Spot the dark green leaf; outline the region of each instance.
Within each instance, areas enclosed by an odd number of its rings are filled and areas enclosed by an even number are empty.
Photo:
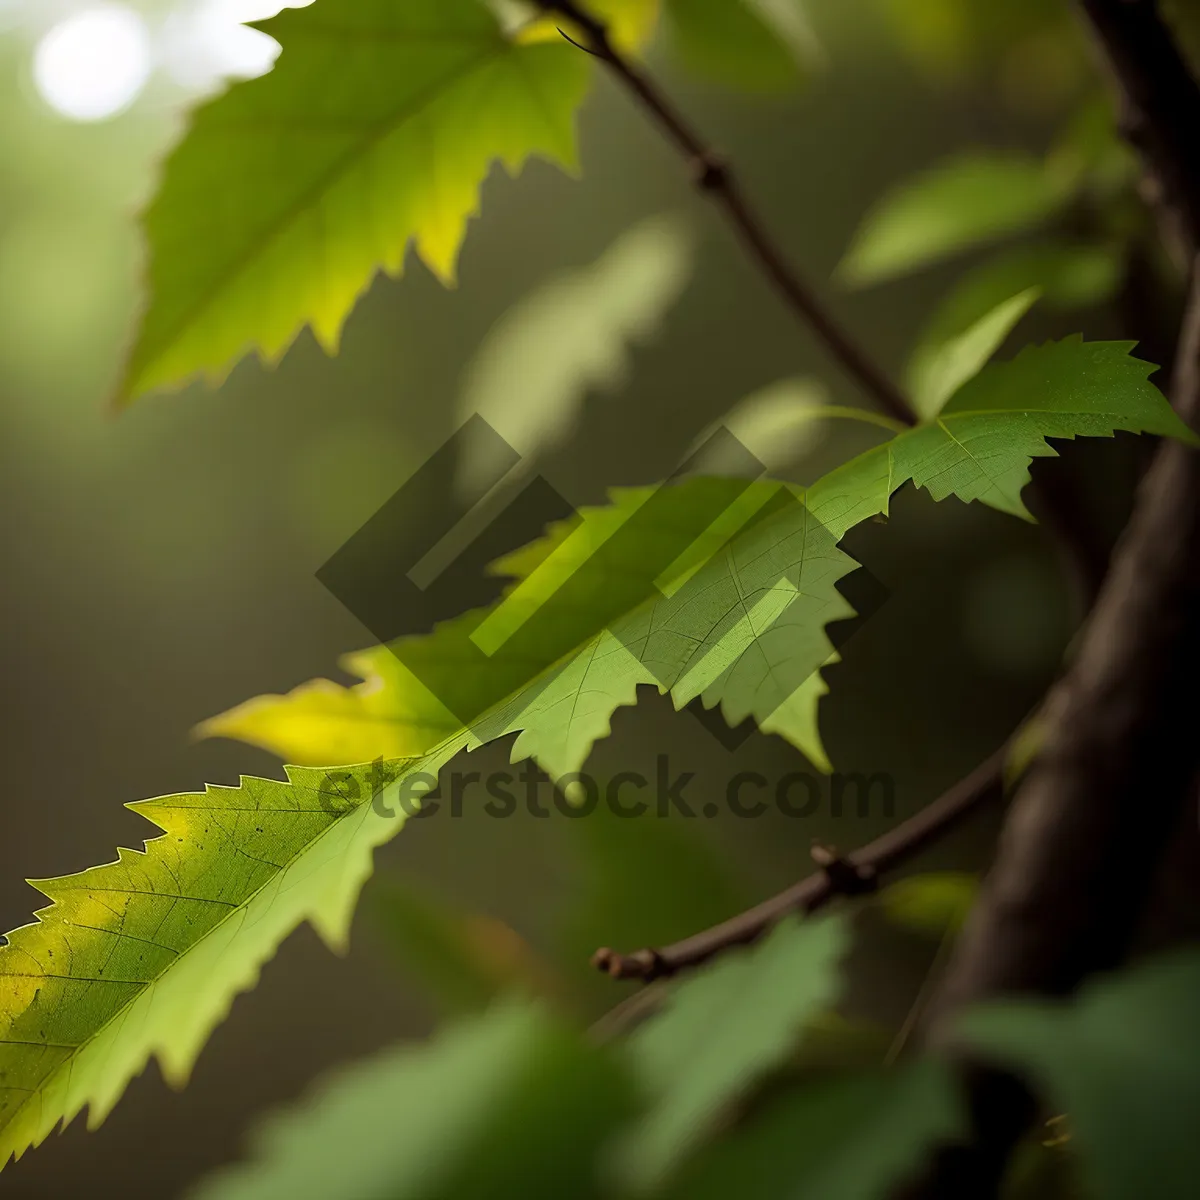
[[[893,1071],[848,1072],[802,1084],[778,1099],[731,1136],[697,1157],[667,1194],[670,1200],[875,1200],[891,1195],[895,1184],[914,1171],[933,1142],[957,1136],[962,1121],[947,1071],[937,1062],[925,1061]]]
[[[630,1089],[616,1063],[538,1007],[510,1003],[417,1047],[400,1046],[331,1078],[302,1106],[265,1124],[255,1140],[253,1161],[218,1173],[192,1194],[192,1200],[507,1200],[572,1200],[600,1195],[596,1166],[599,1149],[631,1107]]]
[[[651,1110],[630,1135],[622,1157],[622,1165],[636,1185],[647,1186],[664,1179],[729,1110],[795,1049],[804,1026],[836,999],[841,987],[839,964],[849,945],[848,918],[836,916],[783,922],[755,948],[730,955],[674,988],[663,1013],[636,1031],[628,1043],[636,1071],[654,1100]]]
[[[971,1012],[962,1020],[962,1034],[980,1051],[1028,1076],[1049,1101],[1066,1113],[1067,1128],[1080,1156],[1090,1195],[1101,1200],[1192,1200],[1200,1175],[1200,951],[1192,949],[1089,985],[1073,1003],[1003,1002]]]

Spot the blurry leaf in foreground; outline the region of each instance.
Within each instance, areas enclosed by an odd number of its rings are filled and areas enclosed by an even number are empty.
[[[617,388],[628,372],[630,345],[649,339],[685,287],[692,269],[693,241],[684,222],[670,215],[648,219],[624,234],[592,265],[544,285],[510,309],[497,322],[475,355],[458,405],[461,420],[477,412],[526,459],[566,438],[577,418],[589,388]],[[459,482],[465,493],[475,495],[477,479],[490,477],[491,464],[467,457],[461,464]]]
[[[1197,1135],[1200,1090],[1200,951],[1190,949],[1090,984],[1071,1002],[1008,1001],[992,1004],[966,1014],[960,1027],[963,1035],[978,1051],[1024,1074],[1059,1111],[1066,1111],[1089,1191],[1097,1200],[1191,1200],[1200,1179],[1200,1139]]]
[[[412,1200],[542,1200],[598,1196],[594,1165],[600,1147],[631,1107],[628,1086],[616,1064],[538,1006],[508,1003],[417,1046],[398,1046],[330,1077],[304,1105],[268,1120],[255,1139],[253,1162],[221,1170],[189,1195],[191,1200],[374,1200],[392,1196]]]
[[[277,361],[306,323],[327,351],[336,351],[344,319],[378,268],[399,275],[409,245],[442,280],[452,282],[468,219],[478,209],[480,184],[496,160],[514,174],[533,153],[575,166],[575,114],[591,76],[587,57],[562,41],[520,45],[504,35],[490,11],[477,0],[324,0],[310,8],[286,10],[260,26],[283,46],[278,63],[267,75],[235,85],[194,112],[188,132],[166,161],[161,185],[143,220],[150,254],[150,295],[120,389],[122,402],[156,387],[178,384],[199,373],[219,380],[242,355],[256,348],[267,361]]]
[[[819,47],[800,0],[665,0],[665,15],[673,47],[686,67],[725,85],[748,90],[776,90],[795,84],[819,53]]]
[[[427,989],[443,1012],[461,1013],[481,1010],[502,994],[518,991],[528,995],[549,995],[557,989],[552,971],[511,927],[484,914],[462,911],[410,880],[392,874],[376,880],[367,894],[367,904],[381,933],[396,950],[402,962]]]
[[[829,1200],[881,1200],[895,1194],[895,1185],[918,1168],[932,1144],[956,1135],[962,1125],[960,1111],[947,1070],[935,1060],[925,1060],[891,1071],[857,1071],[834,1074],[798,1085],[752,1114],[744,1125],[696,1157],[665,1196],[669,1200]]]
[[[845,282],[861,286],[894,278],[981,243],[1038,226],[1057,211],[1070,196],[1039,160],[1017,154],[973,153],[952,158],[893,187],[867,214],[838,270]]]
[[[935,937],[960,930],[977,896],[979,881],[974,874],[963,872],[933,872],[910,876],[888,886],[880,892],[879,900],[886,917],[898,926]]]
[[[674,987],[662,1013],[635,1031],[627,1043],[637,1073],[654,1102],[653,1106],[622,1145],[621,1165],[636,1186],[649,1187],[665,1179],[739,1100],[744,1100],[758,1082],[793,1053],[806,1023],[836,1000],[841,989],[840,963],[849,946],[850,925],[847,917],[838,915],[803,920],[789,919],[781,923],[757,946],[730,954]]]
[[[960,334],[939,344],[926,342],[916,352],[909,366],[909,388],[914,408],[921,418],[930,419],[936,416],[950,397],[965,383],[976,375],[1003,343],[1015,326],[1039,298],[1040,289],[1030,288],[1007,299]]]

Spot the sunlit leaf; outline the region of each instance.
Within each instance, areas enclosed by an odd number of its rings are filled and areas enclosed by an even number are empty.
[[[520,576],[496,607],[443,622],[428,636],[406,638],[359,656],[358,663],[404,692],[409,677],[460,719],[480,742],[518,733],[513,755],[534,758],[554,780],[580,770],[595,740],[607,736],[614,709],[635,703],[639,685],[670,693],[678,707],[700,698],[735,726],[748,717],[794,741],[819,764],[826,758],[816,738],[814,707],[822,689],[808,680],[834,653],[824,626],[853,612],[834,585],[856,566],[784,484],[698,478],[658,488],[630,489],[553,530],[546,545],[500,564]],[[219,718],[212,728],[241,736],[293,760],[324,766],[330,744],[312,730],[307,706],[293,729],[287,698],[277,706],[268,699],[251,709],[255,721]],[[407,713],[424,710],[402,693],[393,704],[405,716],[402,730],[381,732],[388,739],[413,736]],[[340,710],[333,734],[342,735],[346,716]],[[383,655],[399,659],[399,666],[383,665]],[[378,697],[366,688],[363,694],[378,708]],[[313,689],[322,696],[332,684],[316,684]]]
[[[848,918],[836,916],[782,922],[757,947],[727,955],[697,975],[675,986],[663,1012],[634,1032],[628,1045],[636,1071],[653,1099],[651,1110],[630,1134],[622,1153],[624,1171],[642,1188],[664,1180],[728,1110],[795,1049],[805,1023],[832,1003],[841,991],[839,965],[850,944]]]
[[[1031,288],[1007,299],[957,336],[939,344],[926,343],[915,354],[909,368],[909,383],[913,406],[920,416],[927,419],[935,417],[949,398],[968,380],[973,378],[1003,343],[1012,330],[1040,296],[1039,289]]]
[[[977,500],[1016,516],[1029,517],[1021,497],[1033,458],[1056,454],[1046,439],[1109,435],[1120,429],[1196,440],[1147,377],[1156,368],[1129,355],[1134,342],[1085,342],[1077,337],[1025,349],[1011,361],[991,363],[958,391],[935,418],[854,459],[823,477],[807,492],[807,504],[826,527],[836,530],[888,510],[888,498],[906,481],[927,489],[936,501],[954,495],[965,501]]]
[[[747,717],[800,743],[816,731],[811,710],[796,711],[797,698],[832,651],[824,626],[851,611],[835,586],[855,565],[835,544],[853,524],[887,508],[890,494],[909,479],[940,499],[951,494],[1017,512],[1031,456],[1051,453],[1046,437],[1102,436],[1123,428],[1195,439],[1146,379],[1151,367],[1128,356],[1129,344],[1069,340],[1027,350],[1010,362],[990,365],[957,393],[936,421],[901,434],[826,476],[803,495],[773,482],[698,478],[657,489],[634,489],[549,535],[549,544],[510,561],[525,571],[495,608],[470,613],[372,654],[394,654],[402,693],[414,679],[461,723],[461,730],[417,758],[332,772],[292,771],[288,783],[256,780],[139,805],[165,832],[141,852],[122,851],[118,862],[40,885],[54,902],[0,950],[0,1162],[34,1144],[89,1104],[92,1123],[101,1120],[152,1053],[174,1081],[185,1077],[204,1039],[287,933],[307,918],[333,943],[341,942],[374,848],[403,825],[396,804],[376,794],[435,772],[458,751],[514,734],[513,757],[534,757],[555,780],[579,768],[620,704],[634,704],[641,683],[669,692],[679,707],[700,696],[735,725]],[[423,711],[402,695],[391,711]],[[283,720],[272,735],[282,742],[295,737]]]
[[[380,818],[371,802],[374,793],[394,795],[408,779],[414,804],[423,772],[433,776],[461,745],[461,739],[392,768],[387,787],[368,766],[330,773],[290,768],[285,782],[245,777],[238,787],[210,787],[204,792],[163,797],[130,806],[164,831],[139,851],[122,849],[116,862],[36,885],[53,903],[0,947],[0,1166],[88,1108],[91,1128],[102,1121],[153,1054],[169,1081],[182,1085],[211,1030],[225,1017],[235,995],[256,985],[259,969],[291,931],[306,920],[336,949],[344,946],[359,890],[371,871],[372,851],[403,827],[403,812],[395,805],[391,819]]]
[[[820,768],[829,765],[817,730],[816,709],[825,687],[818,671],[834,654],[824,626],[853,612],[835,586],[856,564],[835,545],[858,522],[888,511],[891,494],[910,480],[938,499],[978,500],[1015,515],[1028,516],[1020,497],[1032,458],[1054,454],[1046,438],[1109,435],[1118,429],[1192,438],[1148,377],[1153,367],[1129,356],[1130,343],[1087,343],[1075,338],[1028,349],[1012,361],[991,364],[958,391],[936,420],[915,427],[849,461],[802,491],[771,484],[700,478],[661,488],[615,492],[612,503],[551,528],[545,538],[505,558],[496,568],[518,581],[495,610],[467,614],[425,636],[364,652],[358,661],[401,692],[389,702],[401,715],[424,709],[405,694],[410,677],[452,711],[471,713],[473,737],[484,740],[519,731],[513,753],[535,758],[554,779],[580,770],[594,742],[608,735],[614,709],[636,703],[639,685],[669,691],[677,707],[699,698],[734,726],[748,718],[791,741]],[[287,706],[265,700],[244,733],[218,718],[222,728],[288,758],[315,765],[328,764],[330,745],[308,718],[292,723]],[[400,730],[379,729],[381,745],[412,734],[407,714]],[[538,673],[531,667],[549,655],[556,664]],[[399,668],[383,665],[388,655],[402,658]],[[332,732],[339,736],[345,721],[341,710]]]
[[[631,1090],[616,1062],[539,1007],[509,1003],[416,1047],[400,1046],[330,1077],[302,1106],[276,1116],[256,1134],[253,1162],[225,1169],[188,1194],[192,1200],[376,1200],[398,1196],[410,1200],[480,1200],[594,1198],[601,1194],[597,1155],[618,1121],[632,1110]]]
[[[1074,1002],[1006,1001],[969,1012],[961,1023],[962,1034],[982,1053],[1024,1074],[1059,1111],[1066,1112],[1071,1141],[1081,1159],[1088,1192],[1098,1200],[1184,1200],[1194,1195],[1200,1172],[1200,1140],[1196,1135],[1196,1115],[1200,1110],[1200,1022],[1200,954],[1194,948],[1089,985]]]
[[[838,270],[843,280],[854,285],[875,283],[902,275],[973,246],[1041,225],[1070,198],[1060,181],[1037,160],[1013,154],[974,154],[953,158],[902,183],[888,193],[870,210]]]
[[[393,655],[368,650],[344,655],[340,667],[363,681],[348,688],[323,679],[306,682],[287,694],[258,696],[199,724],[194,731],[197,737],[227,737],[272,749],[289,762],[315,767],[418,755],[461,728],[461,722]]]
[[[506,37],[489,9],[477,0],[322,0],[309,8],[285,11],[259,26],[283,45],[278,65],[266,76],[238,84],[194,113],[190,129],[166,162],[161,186],[144,219],[150,256],[149,298],[121,388],[122,399],[202,373],[218,379],[250,348],[275,361],[307,323],[327,350],[335,351],[345,317],[378,268],[398,275],[409,243],[432,270],[450,283],[468,219],[477,210],[479,186],[494,161],[515,173],[530,154],[543,154],[571,168],[575,161],[574,114],[586,87],[590,65],[584,55],[561,40],[524,44]]]

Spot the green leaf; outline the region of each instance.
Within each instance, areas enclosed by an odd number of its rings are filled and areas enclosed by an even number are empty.
[[[725,85],[750,90],[777,90],[794,85],[819,52],[816,38],[798,0],[665,0],[664,12],[673,48],[687,68]]]
[[[1058,180],[1036,159],[1017,155],[976,153],[951,159],[899,185],[881,199],[866,217],[838,271],[849,284],[860,286],[894,278],[984,242],[1038,226],[1060,209],[1069,196]]]
[[[693,240],[685,224],[676,217],[662,216],[647,219],[625,233],[594,264],[545,285],[508,310],[484,340],[472,362],[458,406],[461,421],[478,412],[525,460],[558,443],[572,430],[588,389],[614,389],[624,381],[628,368],[628,346],[649,340],[686,285],[692,270]],[[470,487],[477,478],[488,477],[490,464],[468,457],[461,464],[463,481]]]
[[[695,1159],[663,1200],[775,1200],[883,1200],[919,1166],[933,1144],[959,1135],[963,1122],[947,1069],[939,1063],[928,1059],[896,1070],[847,1072],[801,1084],[770,1104],[762,1113]]]
[[[310,765],[329,764],[349,723],[361,734],[362,758],[389,752],[370,748],[373,727],[382,748],[413,736],[413,712],[426,713],[433,695],[443,710],[479,714],[496,705],[471,731],[478,741],[520,731],[513,754],[534,757],[554,779],[580,770],[594,742],[607,735],[615,708],[635,703],[640,684],[669,691],[678,707],[698,697],[734,725],[752,716],[764,731],[780,733],[822,769],[829,769],[815,719],[825,685],[818,670],[834,657],[824,626],[853,612],[835,586],[855,565],[835,544],[858,522],[888,511],[890,495],[910,480],[938,499],[978,500],[1018,516],[1027,516],[1020,498],[1032,457],[1053,455],[1046,437],[1107,436],[1117,429],[1193,438],[1147,378],[1153,367],[1129,356],[1130,343],[1085,343],[1077,338],[1027,349],[1011,362],[992,364],[959,390],[936,420],[907,431],[827,474],[792,503],[793,491],[780,485],[699,478],[662,488],[616,491],[611,505],[587,510],[495,566],[518,581],[495,609],[448,621],[431,635],[363,652],[354,668],[372,679],[388,679],[386,698],[366,687],[349,690],[326,739],[311,710],[311,695],[325,696],[335,685],[320,680],[284,698],[253,701],[207,727]],[[376,721],[390,707],[400,715],[397,728]],[[350,716],[359,700],[371,700],[357,725]]]
[[[508,1003],[419,1047],[400,1046],[332,1077],[301,1107],[277,1116],[257,1133],[254,1162],[224,1169],[189,1194],[192,1200],[375,1200],[401,1196],[408,1200],[504,1200],[516,1196],[554,1200],[600,1196],[596,1162],[603,1144],[632,1107],[631,1089],[617,1063],[537,1006]]]
[[[1007,299],[960,334],[938,345],[926,344],[919,349],[909,366],[909,385],[915,410],[923,418],[935,418],[949,398],[968,380],[978,373],[1040,296],[1040,289],[1030,288]]]
[[[811,678],[834,652],[823,627],[853,612],[834,585],[856,566],[783,484],[699,478],[665,486],[615,492],[612,505],[588,509],[554,530],[544,546],[499,565],[519,576],[496,607],[447,621],[425,637],[406,638],[359,656],[377,678],[391,677],[401,692],[392,705],[400,714],[421,710],[430,694],[470,729],[474,745],[518,732],[514,758],[534,757],[554,780],[580,770],[595,740],[608,735],[613,710],[636,702],[638,685],[656,686],[680,707],[699,697],[735,725],[752,715],[763,728],[789,738],[819,764],[826,760],[815,733],[815,708],[822,686]],[[218,718],[207,729],[245,738],[291,759],[322,766],[332,746],[312,726],[310,697],[334,686],[318,682],[277,703],[267,699]],[[400,732],[380,729],[381,739],[412,734],[408,723]],[[378,705],[381,700],[367,688],[355,691]],[[341,711],[333,733],[341,737],[345,724]],[[418,700],[409,700],[407,679],[413,681]],[[293,706],[300,705],[300,723],[290,722]]]
[[[120,390],[122,400],[202,372],[217,380],[253,346],[270,362],[279,358],[306,322],[327,351],[335,351],[344,319],[379,267],[398,275],[409,243],[433,271],[450,283],[468,219],[478,207],[478,187],[495,160],[514,174],[530,154],[542,154],[573,168],[576,154],[573,120],[590,76],[586,57],[560,40],[530,43],[505,36],[489,8],[475,0],[321,0],[309,8],[285,11],[258,26],[283,46],[277,67],[264,77],[240,83],[195,112],[189,132],[167,160],[160,188],[144,219],[150,257],[150,296]]]
[[[782,922],[757,947],[732,954],[673,988],[664,1012],[636,1030],[627,1043],[635,1069],[652,1099],[652,1108],[630,1134],[622,1150],[622,1167],[634,1184],[643,1189],[660,1183],[731,1108],[795,1049],[805,1024],[838,998],[841,988],[839,965],[849,946],[849,921],[844,915]]]
[[[979,884],[977,876],[964,872],[933,872],[907,877],[881,890],[879,901],[888,919],[899,926],[939,938],[948,932],[957,933],[961,928],[977,896]]]
[[[535,757],[556,780],[580,767],[618,705],[635,703],[638,684],[656,685],[680,706],[699,696],[734,725],[748,716],[802,745],[814,735],[815,671],[832,653],[824,625],[851,611],[834,586],[855,565],[835,544],[854,523],[886,509],[891,493],[910,479],[940,498],[952,494],[1016,511],[1032,454],[1050,454],[1045,437],[1100,436],[1125,428],[1195,439],[1146,379],[1150,366],[1128,356],[1129,344],[1069,340],[1027,350],[1011,362],[988,367],[956,394],[937,421],[905,433],[826,476],[798,503],[794,491],[776,483],[701,478],[621,494],[612,506],[586,511],[534,550],[507,562],[526,571],[492,610],[473,612],[371,654],[397,658],[398,713],[420,710],[407,695],[418,684],[461,724],[461,731],[392,767],[362,767],[326,774],[292,769],[286,782],[248,779],[240,786],[149,801],[135,807],[165,831],[141,852],[122,851],[117,862],[40,885],[54,903],[0,949],[0,1162],[43,1139],[60,1119],[70,1120],[87,1104],[93,1125],[105,1117],[131,1077],[156,1053],[169,1079],[183,1080],[205,1038],[286,934],[307,918],[333,944],[342,942],[359,889],[370,871],[371,851],[402,827],[395,803],[373,795],[435,774],[456,752],[516,733],[513,758]]]
[[[227,737],[270,749],[292,764],[319,766],[387,760],[417,755],[461,729],[461,722],[394,655],[374,649],[347,654],[338,662],[343,671],[363,681],[348,688],[324,679],[304,683],[287,694],[258,696],[199,724],[194,731],[196,737]]]
[[[238,785],[144,801],[130,807],[164,831],[138,851],[122,849],[116,862],[34,885],[54,903],[38,912],[36,922],[12,932],[0,950],[0,1167],[89,1106],[89,1127],[98,1126],[153,1054],[170,1082],[182,1086],[203,1043],[238,993],[254,986],[261,966],[289,933],[307,919],[334,949],[344,946],[359,890],[370,873],[373,850],[403,827],[401,813],[389,820],[377,816],[369,800],[382,785],[370,767],[330,773],[290,768],[285,781],[246,778]],[[388,775],[395,790],[407,779],[415,797],[421,772],[435,775],[463,744],[460,737],[422,758],[399,763]]]
[[[443,1013],[467,1013],[483,1009],[502,994],[519,991],[529,995],[551,995],[557,989],[553,971],[511,927],[485,914],[463,911],[410,880],[393,875],[377,880],[368,893],[366,905],[376,924],[407,967],[432,996]]]
[[[1009,298],[1033,288],[1041,290],[1043,304],[1061,310],[1099,305],[1112,296],[1120,281],[1123,266],[1121,249],[1115,245],[1084,244],[1052,240],[1006,248],[965,274],[937,308],[920,339],[920,355],[963,334]]]
[[[1056,454],[1045,439],[1108,436],[1118,430],[1154,433],[1194,442],[1195,438],[1147,378],[1155,367],[1130,356],[1131,342],[1086,342],[1075,337],[1024,349],[1014,360],[991,364],[956,393],[936,419],[915,428],[833,470],[810,488],[805,500],[817,519],[838,536],[857,522],[888,510],[889,497],[906,481],[928,489],[935,501],[954,495],[965,501],[977,500],[1016,516],[1029,517],[1020,495],[1028,480],[1031,458]]]
[[[1200,1140],[1196,1136],[1196,1114],[1200,1112],[1200,1023],[1200,952],[1191,949],[1091,984],[1071,1003],[1001,1002],[969,1012],[960,1023],[963,1036],[983,1053],[1027,1075],[1051,1102],[1066,1112],[1071,1139],[1081,1158],[1088,1194],[1099,1200],[1184,1200],[1193,1196],[1200,1173]]]

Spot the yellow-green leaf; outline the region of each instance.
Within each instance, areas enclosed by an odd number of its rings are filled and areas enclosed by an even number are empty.
[[[560,40],[528,44],[505,34],[491,11],[478,0],[320,0],[309,8],[285,11],[259,26],[283,46],[276,68],[264,77],[237,84],[194,114],[189,132],[169,157],[157,195],[144,218],[149,254],[149,297],[121,388],[122,400],[202,373],[217,380],[252,347],[270,362],[279,358],[306,323],[327,350],[335,351],[345,317],[378,269],[400,273],[409,243],[433,271],[450,283],[469,217],[477,210],[479,185],[496,160],[515,173],[530,154],[543,154],[571,168],[576,160],[574,117],[591,69],[585,55]]]
[[[170,1082],[183,1084],[200,1049],[238,993],[255,986],[261,966],[290,932],[307,919],[333,948],[344,946],[358,893],[370,873],[373,850],[403,827],[398,796],[388,819],[377,814],[372,795],[408,786],[407,806],[411,811],[425,775],[433,776],[462,744],[462,738],[393,768],[386,788],[369,767],[330,773],[290,768],[284,781],[246,778],[238,785],[150,800],[129,806],[163,830],[140,851],[121,849],[117,861],[73,875],[35,883],[53,903],[37,913],[37,921],[12,932],[0,949],[0,1166],[45,1139],[59,1122],[68,1123],[87,1105],[91,1128],[100,1123],[153,1054]]]
[[[1054,454],[1046,438],[1111,435],[1117,429],[1193,438],[1147,376],[1154,367],[1130,356],[1131,343],[1089,343],[1073,338],[1028,349],[1011,362],[993,363],[957,391],[940,415],[837,467],[801,494],[776,484],[705,478],[614,493],[613,502],[552,527],[545,538],[501,560],[494,569],[518,581],[495,609],[446,622],[431,635],[362,652],[355,669],[400,691],[384,699],[368,688],[345,694],[328,731],[314,723],[304,688],[281,702],[265,698],[208,726],[308,764],[326,764],[360,698],[365,698],[359,730],[369,740],[374,716],[390,707],[402,715],[403,729],[378,728],[378,755],[412,733],[411,711],[423,711],[428,694],[457,714],[470,713],[473,736],[482,740],[519,732],[513,753],[535,758],[554,779],[581,769],[594,742],[608,735],[615,708],[636,703],[639,685],[669,691],[677,707],[699,698],[735,725],[752,716],[764,731],[781,734],[824,770],[829,768],[817,725],[817,706],[826,689],[818,670],[834,658],[824,626],[853,612],[835,586],[856,564],[835,545],[856,523],[887,511],[891,495],[908,481],[928,489],[935,499],[978,500],[1015,515],[1027,516],[1021,497],[1032,457]],[[323,697],[334,685],[319,681],[312,688]],[[530,684],[532,662],[546,666]]]

